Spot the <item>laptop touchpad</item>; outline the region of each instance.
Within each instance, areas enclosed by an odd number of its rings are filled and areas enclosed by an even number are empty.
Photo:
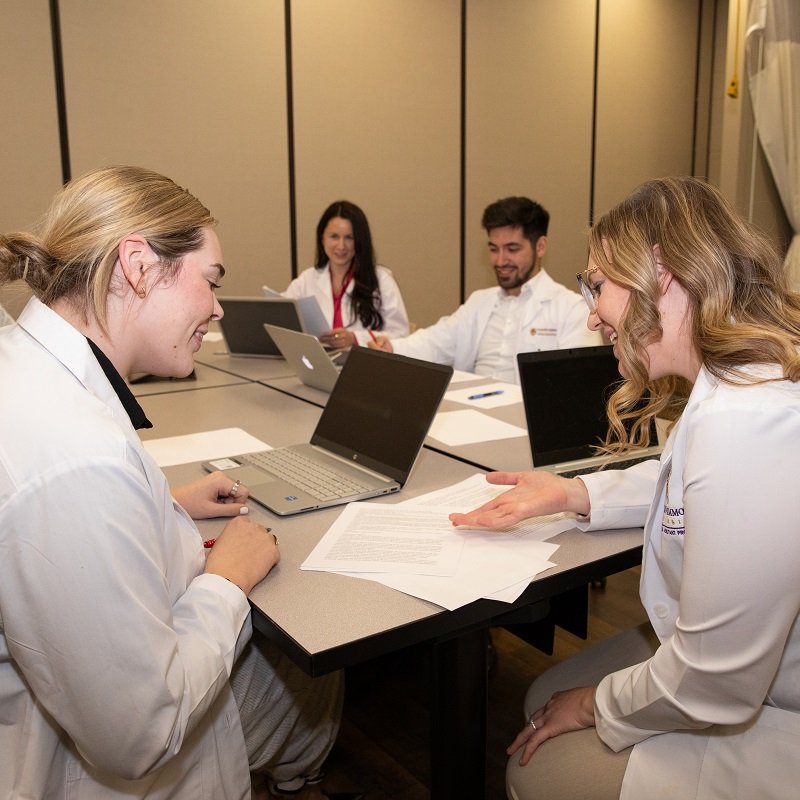
[[[278,479],[265,471],[249,466],[243,466],[230,469],[224,469],[225,474],[233,480],[239,480],[245,486],[249,488],[258,485],[262,485],[270,483]]]

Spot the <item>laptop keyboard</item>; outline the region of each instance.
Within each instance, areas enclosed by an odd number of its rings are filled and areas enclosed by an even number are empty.
[[[625,469],[636,464],[651,460],[656,460],[660,457],[657,455],[644,455],[641,456],[618,460],[608,464],[606,468],[613,469]],[[592,465],[557,473],[561,476],[570,478],[599,471],[602,465]]]
[[[371,487],[290,449],[278,449],[245,455],[239,460],[259,467],[307,492],[317,500],[326,501],[359,494],[370,489]]]

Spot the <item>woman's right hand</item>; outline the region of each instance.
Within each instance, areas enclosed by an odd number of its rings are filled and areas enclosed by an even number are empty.
[[[378,349],[392,354],[393,350],[390,339],[386,335],[374,334],[371,340],[367,342],[367,346],[372,349]]]
[[[254,586],[261,581],[280,560],[280,554],[277,544],[277,537],[265,527],[245,517],[237,517],[227,524],[213,545],[206,561],[205,572],[222,576],[238,586],[248,596]]]
[[[467,513],[452,513],[449,518],[454,525],[493,528],[506,528],[530,517],[546,515],[564,511],[569,511],[588,516],[590,509],[590,500],[585,484],[578,478],[564,478],[546,471],[530,471],[526,472],[492,472],[485,475],[488,483],[514,486],[510,490],[499,495],[494,499]]]

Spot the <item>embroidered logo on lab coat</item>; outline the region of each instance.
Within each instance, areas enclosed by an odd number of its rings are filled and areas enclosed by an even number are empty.
[[[669,536],[682,536],[685,534],[684,513],[684,507],[682,501],[682,497],[677,501],[673,498],[672,502],[670,499],[670,486],[672,475],[672,465],[670,465],[666,486],[666,501],[663,508],[662,527],[662,535]]]
[[[529,332],[531,336],[557,336],[557,329],[553,328],[537,328],[533,327],[535,328],[531,328]]]
[[[684,510],[683,506],[677,507],[665,503],[663,512],[662,525],[662,535],[675,536],[683,536],[685,532],[684,519]]]

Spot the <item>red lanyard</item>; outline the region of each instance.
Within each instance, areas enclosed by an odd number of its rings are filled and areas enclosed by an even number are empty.
[[[333,299],[333,316],[332,329],[345,328],[343,321],[341,309],[342,299],[351,280],[352,276],[352,271],[348,271],[343,281],[341,289],[338,294],[333,291],[333,275],[331,272],[331,279]]]

